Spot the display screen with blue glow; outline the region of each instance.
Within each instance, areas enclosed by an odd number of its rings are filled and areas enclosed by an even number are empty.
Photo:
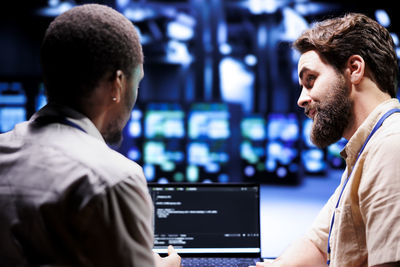
[[[331,167],[337,169],[344,169],[346,164],[345,163],[344,159],[341,157],[340,153],[343,149],[347,143],[347,141],[345,138],[341,138],[340,140],[333,144],[327,147],[327,160],[330,166]]]
[[[163,181],[182,182],[185,178],[184,172],[186,163],[185,146],[185,112],[181,105],[174,103],[151,103],[146,106],[144,114],[144,132],[143,153],[143,168],[148,181]],[[135,116],[140,117],[140,114],[136,114]]]
[[[188,121],[188,134],[190,139],[199,139],[199,138],[212,140],[225,139],[229,138],[231,134],[230,131],[230,125],[229,120],[230,116],[227,104],[219,103],[197,103],[192,105],[189,112]]]
[[[142,126],[143,113],[140,109],[134,108],[136,109],[132,110],[130,119],[128,123],[127,122],[127,127],[129,135],[130,136],[134,138],[137,138],[142,136],[142,131],[143,133]]]
[[[261,178],[266,175],[265,170],[266,144],[266,138],[267,134],[266,129],[266,122],[265,118],[261,115],[254,115],[245,115],[241,122],[241,135],[242,139],[240,147],[240,154],[242,161],[242,166],[243,172],[244,177],[249,178]]]
[[[226,142],[218,141],[211,142],[199,141],[193,141],[188,144],[187,149],[188,162],[187,175],[187,180],[191,182],[197,182],[201,181],[208,180],[216,182],[228,182],[228,177],[226,173],[226,169],[229,159],[228,148]]]
[[[293,142],[299,140],[299,128],[297,116],[294,114],[290,114],[272,113],[268,115],[267,134],[267,138],[270,140],[280,140],[286,142]]]
[[[312,127],[312,123],[313,123],[312,119],[307,118],[302,121],[303,128],[302,133],[302,141],[304,145],[301,154],[301,158],[302,164],[306,173],[311,174],[321,174],[325,172],[327,168],[326,158],[326,154],[325,150],[317,147],[312,143],[310,138],[310,134]]]
[[[45,92],[44,88],[43,83],[40,87],[38,95],[36,97],[35,107],[36,111],[37,111],[43,107],[47,104],[47,100],[44,90]]]
[[[153,103],[147,105],[144,121],[144,133],[146,138],[185,138],[185,113],[181,106],[177,104],[163,103]]]
[[[229,106],[224,103],[193,103],[190,108],[188,118],[188,133],[189,141],[187,145],[187,180],[191,182],[205,181],[216,182],[229,182],[229,176],[227,172],[229,157],[229,142],[231,135]]]
[[[131,116],[124,129],[124,137],[121,145],[118,149],[119,152],[125,155],[125,156],[141,165],[143,164],[143,154],[142,150],[143,142],[143,108],[139,105],[135,105],[134,109],[131,112]]]
[[[12,83],[0,83],[0,133],[4,133],[13,129],[15,125],[26,120],[27,118],[26,106],[27,99],[21,83],[14,82]]]
[[[290,183],[290,182],[297,183],[300,157],[299,148],[299,123],[296,114],[288,113],[289,114],[279,113],[272,113],[267,116],[267,132],[266,153],[265,166],[266,172],[273,176],[277,180],[281,180]]]
[[[181,182],[184,180],[185,162],[184,144],[178,140],[146,140],[143,145],[143,155],[144,169],[145,175],[148,181],[158,181],[161,179],[169,181],[177,182]]]
[[[316,147],[311,141],[310,135],[312,127],[312,123],[313,123],[312,119],[310,119],[308,118],[303,121],[302,139],[302,140],[306,146],[311,147]]]
[[[241,134],[243,139],[247,139],[256,141],[261,140],[265,140],[266,136],[266,123],[265,119],[261,116],[262,115],[258,116],[252,115],[254,116],[248,116],[243,118],[241,122]]]
[[[26,120],[26,111],[24,107],[0,107],[0,132],[3,133],[9,131],[13,129],[15,125]]]

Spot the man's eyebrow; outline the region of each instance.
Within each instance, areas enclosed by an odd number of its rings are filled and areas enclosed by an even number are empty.
[[[310,69],[306,67],[303,67],[300,72],[299,74],[299,78],[302,79],[303,79],[303,76],[304,72],[309,71],[310,71]]]
[[[304,72],[308,70],[306,67],[303,67],[300,72],[299,75],[300,80],[304,79],[303,78],[303,76]]]

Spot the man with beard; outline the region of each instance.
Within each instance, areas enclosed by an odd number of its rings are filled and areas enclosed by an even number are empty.
[[[342,136],[349,141],[341,153],[346,162],[346,168],[339,186],[321,211],[310,229],[302,239],[294,243],[278,258],[271,263],[257,263],[257,266],[308,266],[312,267],[329,265],[337,267],[356,266],[400,266],[400,186],[400,105],[396,97],[398,69],[397,59],[392,38],[388,31],[375,21],[361,14],[352,13],[342,17],[325,20],[306,31],[294,42],[294,46],[301,54],[298,66],[299,81],[301,89],[298,105],[304,109],[307,116],[313,119],[311,140],[321,148],[338,141]]]
[[[132,23],[117,11],[103,5],[89,4],[76,7],[58,16],[49,26],[43,40],[41,54],[44,80],[49,104],[32,116],[29,121],[19,124],[10,132],[0,135],[0,266],[117,266],[148,267],[161,266],[176,267],[180,265],[180,258],[172,247],[168,248],[170,256],[163,258],[153,253],[152,204],[142,170],[139,166],[108,147],[106,143],[118,143],[137,97],[139,83],[143,77],[143,55],[138,35]]]

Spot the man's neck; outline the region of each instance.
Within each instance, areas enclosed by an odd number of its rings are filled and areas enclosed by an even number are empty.
[[[353,113],[352,120],[349,125],[348,129],[345,130],[343,137],[349,140],[365,120],[368,116],[377,106],[391,98],[389,94],[382,91],[377,87],[375,83],[368,79],[358,86],[353,88],[350,97],[353,103]]]

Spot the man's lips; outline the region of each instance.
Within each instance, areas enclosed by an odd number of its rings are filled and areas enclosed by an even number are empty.
[[[316,110],[314,109],[309,109],[305,111],[306,116],[312,119],[314,119],[316,112]]]

